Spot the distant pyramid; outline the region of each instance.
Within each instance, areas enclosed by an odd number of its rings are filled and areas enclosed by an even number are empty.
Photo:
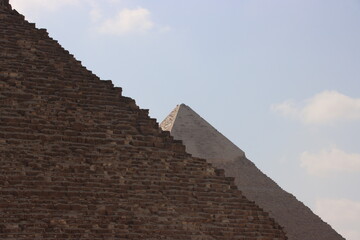
[[[224,136],[187,106],[183,104],[176,107],[161,124],[161,128],[165,131],[170,131],[172,136],[173,136],[177,139],[182,140],[186,146],[187,152],[191,153],[193,156],[212,160],[212,162],[218,161],[220,162],[229,161],[233,161],[237,159],[241,159],[245,156],[244,152],[240,149]]]
[[[114,87],[111,81],[102,81],[84,67],[43,30],[36,29],[34,24],[25,21],[24,17],[11,8],[7,0],[0,0],[0,239],[13,240],[29,239],[64,240],[136,239],[157,240],[200,240],[257,239],[286,240],[281,227],[253,202],[246,199],[234,184],[232,178],[228,178],[204,160],[189,156],[181,142],[173,139],[168,132],[161,131],[155,119],[149,118],[147,110],[141,110],[131,98],[122,96],[121,88]]]
[[[181,104],[176,107],[166,118],[160,125],[163,130],[169,131],[174,138],[178,140],[182,140],[186,148],[187,152],[196,157],[204,158],[217,167],[225,170],[225,175],[231,177],[235,177],[235,182],[238,187],[244,194],[248,198],[270,213],[271,216],[283,227],[288,236],[289,240],[344,240],[331,226],[324,222],[307,207],[292,195],[283,190],[271,179],[264,174],[250,161],[245,156],[244,152],[236,146],[190,108],[184,104]]]

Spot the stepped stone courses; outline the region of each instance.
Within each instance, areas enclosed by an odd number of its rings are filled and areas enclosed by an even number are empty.
[[[225,170],[225,176],[234,177],[236,185],[244,194],[248,198],[253,201],[266,211],[282,226],[283,226],[289,240],[343,240],[343,238],[326,223],[324,222],[307,207],[292,195],[283,190],[271,179],[264,174],[250,161],[246,157],[243,151],[236,146],[190,108],[184,104],[181,104],[176,107],[160,125],[164,130],[169,131],[175,139],[182,140],[186,147],[187,152],[191,153],[195,157],[205,158],[216,167]]]
[[[255,240],[287,239],[281,227],[260,208],[244,197],[234,184],[232,178],[225,177],[222,171],[216,169],[204,160],[189,156],[181,142],[173,139],[168,132],[161,131],[155,119],[149,118],[148,112],[137,107],[134,100],[121,95],[121,89],[114,87],[110,81],[102,81],[86,69],[43,30],[36,29],[34,24],[29,23],[4,0],[0,0],[0,215],[0,239],[173,239],[220,239],[251,239]]]

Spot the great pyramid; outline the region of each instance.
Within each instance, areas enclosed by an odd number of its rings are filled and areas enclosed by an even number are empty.
[[[326,223],[324,222],[307,207],[292,195],[279,187],[275,182],[260,171],[251,161],[247,159],[243,151],[235,145],[189,107],[183,104],[177,106],[166,118],[160,125],[164,131],[169,131],[174,138],[178,140],[182,140],[188,152],[196,157],[205,158],[216,167],[225,170],[225,176],[234,177],[236,185],[244,194],[248,198],[253,201],[266,211],[282,226],[283,226],[289,240],[344,240],[341,236]]]
[[[255,239],[260,240],[287,239],[281,227],[253,202],[246,199],[233,183],[233,179],[225,177],[222,171],[216,169],[204,160],[189,156],[181,142],[173,139],[168,132],[161,131],[155,119],[148,118],[148,110],[140,110],[133,99],[121,95],[121,88],[114,87],[110,81],[102,81],[89,71],[56,41],[50,38],[46,30],[38,29],[10,6],[8,0],[0,0],[0,239],[180,239],[206,240],[211,239]]]

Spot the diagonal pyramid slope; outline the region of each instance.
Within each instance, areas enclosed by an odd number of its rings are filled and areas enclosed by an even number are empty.
[[[180,141],[173,140],[169,133],[161,131],[155,119],[149,118],[147,111],[139,109],[132,99],[122,96],[120,88],[115,88],[110,81],[102,81],[86,69],[43,30],[36,29],[34,24],[26,22],[23,16],[12,10],[7,0],[0,0],[0,213],[0,239],[166,239],[220,240],[231,239],[287,239],[281,227],[253,202],[248,200],[236,188],[232,179],[226,177],[204,160],[189,155]]]
[[[261,207],[270,213],[273,218],[284,227],[285,232],[290,240],[341,240],[343,238],[317,216],[307,207],[292,195],[283,190],[272,180],[264,174],[250,161],[245,157],[244,152],[237,147],[214,128],[189,107],[184,104],[180,104],[170,114],[160,125],[164,130],[169,131],[174,138],[183,141],[187,151],[194,156],[206,159],[214,165],[214,166],[225,170],[225,176],[234,177],[236,185],[244,194],[248,198],[254,201]]]

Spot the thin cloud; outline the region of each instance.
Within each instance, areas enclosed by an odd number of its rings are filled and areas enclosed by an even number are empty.
[[[118,13],[115,17],[108,19],[101,23],[99,28],[99,32],[107,34],[120,35],[129,34],[134,33],[143,34],[153,29],[155,25],[151,19],[150,15],[150,11],[144,8],[130,9],[126,8],[118,12]]]
[[[32,22],[36,22],[41,16],[41,15],[46,14],[53,13],[64,7],[71,6],[79,6],[82,0],[10,0],[10,3],[14,9],[15,9],[22,14],[24,14],[28,20]]]
[[[327,124],[336,122],[341,121],[353,121],[360,120],[360,98],[352,98],[336,91],[324,91],[307,100],[304,101],[303,104],[297,104],[293,101],[288,100],[282,103],[273,105],[271,107],[272,110],[281,114],[286,117],[298,119],[307,124]]]
[[[10,0],[11,5],[16,9],[21,12],[39,11],[48,10],[54,11],[64,6],[77,4],[81,1],[79,0],[60,0],[62,1],[56,0]]]
[[[100,4],[98,1],[92,0],[14,0],[10,0],[10,2],[15,9],[24,14],[32,21],[36,21],[42,14],[57,11],[64,7],[74,6],[84,8],[90,8],[88,13],[90,19],[93,23],[95,28],[99,33],[115,35],[136,34],[144,34],[150,31],[155,30],[160,33],[167,32],[172,29],[168,26],[161,26],[154,23],[151,18],[151,13],[148,9],[140,7],[134,9],[124,8],[117,13],[114,17],[107,18],[103,13],[102,4],[109,4],[114,7],[113,5],[119,5],[121,1],[117,0],[108,0]]]
[[[335,147],[321,151],[317,153],[312,153],[306,152],[302,153],[300,159],[302,168],[305,168],[308,173],[315,176],[326,176],[335,173],[349,173],[360,172],[360,154],[352,153],[347,153]]]
[[[360,239],[360,202],[354,201],[347,199],[318,199],[316,202],[315,212],[320,216],[348,240],[356,240]]]
[[[97,2],[91,1],[90,4],[91,5],[91,9],[89,13],[90,18],[93,22],[97,22],[103,18],[102,10],[101,9]]]

